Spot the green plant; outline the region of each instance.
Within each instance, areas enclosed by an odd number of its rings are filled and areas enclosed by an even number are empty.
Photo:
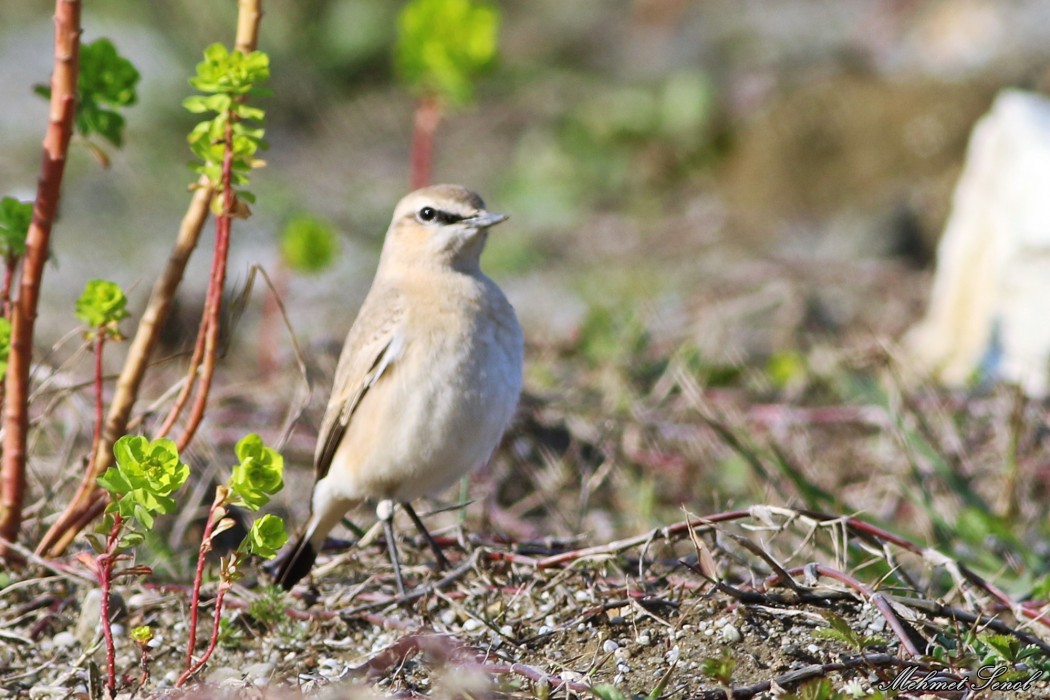
[[[0,202],[0,251],[5,263],[5,274],[0,296],[3,306],[3,316],[8,319],[10,313],[9,304],[10,291],[14,273],[18,263],[26,252],[26,239],[32,219],[33,207],[32,202],[24,202],[11,197],[4,197]]]
[[[821,628],[813,630],[812,634],[815,638],[838,641],[846,645],[855,651],[862,651],[870,647],[879,645],[883,643],[880,638],[873,636],[865,636],[860,634],[842,617],[832,612],[826,612],[824,617],[829,626],[828,628]]]
[[[219,145],[208,142],[201,125],[196,149],[208,157],[197,166],[220,178],[199,177],[166,264],[157,278],[132,340],[114,390],[101,439],[90,462],[93,477],[111,465],[113,444],[127,431],[134,405],[172,304],[210,210],[219,210],[215,248],[203,320],[188,373],[188,379],[158,436],[165,436],[179,416],[200,377],[200,389],[179,445],[189,444],[204,414],[214,368],[231,217],[247,215],[247,209],[234,194],[234,174],[243,179],[245,162],[252,167],[261,164],[247,155],[264,146],[259,129],[239,123],[235,154],[234,121],[259,120],[263,114],[242,108],[245,98],[261,91],[245,87],[244,80],[263,80],[268,76],[267,59],[255,52],[261,13],[260,0],[241,0],[238,4],[236,50],[222,59],[220,50],[211,51],[199,76],[203,89],[235,96],[225,117],[217,117],[224,125],[220,160],[214,161]],[[11,371],[16,408],[8,422],[20,429],[6,431],[2,477],[5,487],[0,494],[0,530],[13,540],[18,527],[23,493],[28,359],[15,355]],[[41,178],[40,223],[34,245],[28,246],[22,286],[37,289],[48,246],[48,239],[72,118],[72,112],[55,124],[45,144],[45,167]],[[37,545],[37,553],[59,557],[78,534],[104,507],[105,495],[88,478]],[[66,33],[58,37],[53,84],[63,88],[52,96],[52,115],[74,103],[70,98],[77,68],[75,39],[79,36],[79,0],[60,0],[56,18]],[[29,295],[24,315],[15,317],[11,334],[16,348],[30,348],[36,299]],[[230,68],[232,75],[228,81],[215,66]],[[241,172],[234,173],[235,155]],[[243,201],[251,196],[241,192]]]
[[[329,225],[313,217],[304,215],[292,219],[285,228],[281,236],[280,245],[283,260],[289,268],[299,273],[312,274],[322,271],[331,265],[338,252],[338,240]]]
[[[94,279],[86,283],[85,290],[76,302],[75,315],[91,329],[84,336],[92,343],[94,358],[94,382],[95,404],[94,424],[91,451],[80,488],[90,488],[95,473],[93,461],[96,457],[102,434],[103,414],[103,355],[106,339],[123,340],[118,323],[129,315],[126,309],[127,299],[124,293],[116,283],[104,280]]]
[[[94,565],[96,577],[102,590],[101,603],[101,622],[106,645],[107,673],[107,686],[111,695],[115,692],[115,652],[108,605],[112,581],[117,577],[150,574],[149,568],[132,565],[120,570],[115,568],[120,561],[133,560],[133,549],[144,540],[143,531],[153,528],[156,515],[173,513],[176,504],[172,496],[188,479],[189,469],[181,460],[173,442],[165,439],[150,441],[140,436],[123,436],[114,446],[115,464],[98,477],[98,485],[108,491],[112,500],[98,529],[86,537],[96,553]]]
[[[223,289],[225,284],[232,218],[245,217],[251,213],[244,202],[255,202],[254,195],[242,188],[249,184],[248,172],[265,164],[255,158],[257,152],[268,147],[263,139],[264,129],[259,125],[266,114],[262,109],[247,104],[246,99],[269,93],[258,85],[269,78],[269,57],[263,52],[228,51],[221,43],[207,47],[190,83],[204,94],[189,97],[183,102],[186,109],[195,114],[214,113],[211,117],[198,123],[188,135],[189,146],[200,162],[193,166],[202,177],[195,186],[209,193],[211,208],[216,217],[216,233],[210,278],[197,339],[189,365],[187,379],[159,431],[163,435],[168,434],[181,414],[192,392],[197,389],[196,397],[178,444],[184,448],[192,439],[203,418],[217,359]]]
[[[398,16],[398,37],[395,49],[395,66],[402,81],[418,98],[414,121],[411,182],[414,189],[429,183],[434,134],[446,108],[463,106],[473,100],[473,80],[493,66],[497,55],[500,14],[496,6],[482,0],[409,0]]]
[[[150,643],[154,640],[153,629],[148,625],[144,625],[133,628],[128,635],[134,643],[139,647],[141,675],[139,682],[140,687],[146,683],[149,679]]]
[[[229,507],[242,507],[254,512],[265,506],[271,496],[283,488],[283,457],[275,450],[266,446],[257,434],[249,434],[240,440],[234,448],[240,463],[233,467],[228,483],[218,485],[202,538],[191,599],[190,620],[186,658],[186,669],[175,684],[179,688],[208,661],[219,639],[222,607],[225,594],[242,575],[241,565],[251,554],[272,560],[288,538],[282,518],[268,514],[256,519],[236,550],[220,559],[219,583],[215,601],[213,632],[206,651],[198,661],[193,661],[200,603],[200,594],[206,557],[211,550],[214,537],[233,526],[235,522],[227,516]]]
[[[75,311],[77,317],[94,330],[92,335],[98,334],[114,339],[122,338],[118,326],[119,322],[128,317],[126,296],[115,282],[97,279],[93,279],[86,283],[85,290],[76,302]]]
[[[275,627],[286,619],[285,614],[285,592],[281,587],[273,585],[266,585],[261,588],[258,593],[249,603],[247,610],[248,616],[256,622],[271,628]]]
[[[723,649],[721,653],[718,657],[707,657],[701,663],[700,670],[707,677],[715,681],[724,687],[728,687],[731,683],[733,674],[735,672],[737,661],[727,649]]]
[[[204,60],[196,66],[196,75],[188,82],[204,94],[187,97],[182,104],[193,114],[215,113],[212,117],[199,122],[191,131],[187,139],[191,149],[200,161],[192,167],[218,189],[228,184],[239,187],[249,184],[248,172],[264,164],[255,158],[257,151],[268,147],[263,139],[264,129],[257,125],[265,116],[264,110],[245,103],[246,98],[263,96],[270,93],[258,86],[269,78],[269,58],[264,52],[256,51],[246,54],[236,50],[231,52],[218,42],[204,50]],[[233,209],[222,197],[213,200],[213,212],[217,215],[229,214]],[[254,196],[249,191],[241,190],[235,193],[242,201],[255,202]]]
[[[137,84],[141,76],[132,63],[121,55],[109,39],[101,38],[80,47],[80,68],[77,84],[77,102],[74,120],[76,131],[84,138],[97,134],[119,148],[123,143],[124,118],[115,108],[126,108],[137,102]],[[49,100],[52,92],[48,86],[40,85],[35,87],[35,91]],[[97,155],[101,155],[100,151],[94,149]]]

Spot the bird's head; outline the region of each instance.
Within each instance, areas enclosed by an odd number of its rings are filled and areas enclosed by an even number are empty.
[[[487,239],[488,228],[507,219],[507,215],[488,212],[479,195],[459,185],[434,185],[413,192],[405,196],[396,207],[384,245],[381,264],[443,266],[469,273],[479,269],[480,256]]]

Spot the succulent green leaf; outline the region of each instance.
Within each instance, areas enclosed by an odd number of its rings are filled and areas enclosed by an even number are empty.
[[[258,96],[264,93],[257,85],[269,78],[269,59],[265,53],[257,51],[246,54],[236,50],[231,52],[221,44],[213,44],[204,51],[204,60],[196,66],[196,74],[189,82],[204,94],[188,97],[183,104],[187,110],[195,114],[214,113],[211,118],[196,125],[187,138],[191,150],[200,162],[193,165],[194,169],[217,187],[222,184],[222,164],[227,148],[227,128],[233,133],[229,147],[233,153],[231,185],[238,186],[249,184],[246,173],[262,164],[253,158],[258,150],[268,148],[262,137],[265,130],[247,123],[261,121],[265,115],[263,110],[243,103],[245,96]]]
[[[103,38],[80,46],[80,68],[78,76],[78,98],[74,120],[78,133],[86,137],[96,133],[117,146],[122,145],[125,120],[114,108],[128,107],[137,101],[137,84],[141,76],[132,63],[118,53],[111,41]],[[36,92],[50,98],[50,89],[42,86]]]
[[[228,486],[236,497],[232,502],[254,511],[259,509],[269,501],[269,497],[283,488],[283,457],[275,450],[264,445],[261,437],[256,434],[249,434],[240,440],[234,449],[240,462],[233,470]]]
[[[32,219],[33,206],[32,202],[23,202],[11,197],[4,197],[0,202],[0,254],[9,259],[20,257],[25,253],[26,238]]]
[[[284,260],[290,268],[300,273],[313,274],[323,270],[331,265],[338,251],[338,241],[330,226],[315,218],[308,216],[299,216],[290,221],[283,232],[280,243],[281,252]]]
[[[180,460],[175,444],[170,440],[161,438],[151,442],[142,436],[124,436],[118,440],[113,449],[116,464],[108,469],[97,479],[97,483],[114,495],[115,500],[111,507],[123,517],[136,520],[146,529],[152,528],[155,514],[166,514],[175,511],[176,502],[169,496],[180,488],[189,476],[189,468]]]
[[[75,311],[78,318],[93,329],[106,329],[113,335],[119,335],[117,324],[129,315],[126,309],[127,299],[124,293],[116,283],[110,281],[94,279],[87,282],[84,291],[76,303]]]
[[[482,0],[410,0],[398,17],[399,36],[395,52],[395,62],[399,75],[410,88],[420,93],[440,95],[456,106],[472,100],[474,78],[493,65],[496,58],[500,17],[498,8]]]
[[[286,544],[288,537],[283,520],[280,517],[268,514],[261,517],[254,522],[240,549],[247,551],[267,559],[273,559],[281,548]]]
[[[149,625],[145,625],[141,626],[135,627],[130,631],[130,638],[137,643],[141,645],[148,644],[154,637],[152,629]]]

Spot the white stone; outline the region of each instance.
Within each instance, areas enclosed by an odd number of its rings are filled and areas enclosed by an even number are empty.
[[[1012,89],[1003,91],[972,132],[964,169],[954,191],[952,210],[937,252],[937,268],[926,317],[906,335],[903,343],[921,371],[930,372],[948,385],[963,385],[978,371],[989,377],[1018,383],[1028,395],[1041,396],[1047,394],[1050,353],[1050,325],[1047,321],[1047,301],[1050,297],[1050,198],[1046,184],[1050,181],[1050,100],[1035,94]]]
[[[727,624],[720,630],[720,634],[724,642],[729,644],[733,644],[738,642],[742,639],[742,635],[738,629],[732,624]]]

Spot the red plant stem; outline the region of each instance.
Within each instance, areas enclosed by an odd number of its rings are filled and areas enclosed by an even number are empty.
[[[178,449],[183,451],[192,440],[203,418],[214,374],[218,351],[222,297],[225,283],[232,215],[235,202],[232,184],[233,142],[232,123],[235,116],[231,113],[226,123],[225,144],[221,181],[223,201],[222,213],[216,218],[216,238],[211,275],[202,323],[204,342],[204,356],[195,400],[182,435],[177,443]]]
[[[196,641],[200,600],[200,592],[207,553],[211,550],[211,537],[215,527],[220,519],[218,510],[225,504],[227,493],[225,487],[220,486],[217,490],[202,537],[196,568],[195,577],[190,601],[191,605],[186,662],[187,669],[191,669],[193,664],[192,657]]]
[[[51,96],[48,128],[44,139],[42,161],[32,220],[28,232],[18,297],[12,306],[10,354],[6,377],[3,452],[0,468],[0,538],[16,542],[20,530],[25,492],[25,471],[27,436],[29,423],[28,412],[29,389],[34,331],[41,283],[49,251],[52,225],[57,211],[69,142],[72,133],[79,65],[80,0],[56,0],[55,20],[55,56],[51,84]],[[19,558],[10,548],[0,544],[0,556],[12,562]]]
[[[201,362],[204,356],[206,331],[209,315],[207,306],[210,301],[206,300],[205,308],[202,312],[202,318],[199,327],[194,349],[189,364],[189,368],[185,382],[174,402],[172,407],[161,426],[156,433],[156,437],[164,437],[168,435],[185,406],[197,381]],[[206,298],[210,300],[210,295]]]
[[[101,620],[106,647],[107,671],[107,686],[111,697],[115,694],[115,650],[112,633],[109,609],[109,600],[113,569],[116,561],[116,550],[123,521],[119,513],[114,516],[114,523],[108,536],[106,550],[103,554],[98,555],[96,559],[96,571],[101,590],[101,600],[100,604]]]
[[[183,673],[176,682],[175,686],[180,687],[184,684],[186,680],[206,664],[216,647],[220,630],[221,615],[223,600],[229,584],[225,582],[220,582],[216,597],[212,632],[207,649],[200,659]]]
[[[411,169],[410,180],[412,189],[417,189],[425,186],[430,183],[432,169],[433,157],[434,136],[442,116],[442,108],[438,99],[430,94],[421,98],[417,104],[413,122],[413,136],[410,159]]]

